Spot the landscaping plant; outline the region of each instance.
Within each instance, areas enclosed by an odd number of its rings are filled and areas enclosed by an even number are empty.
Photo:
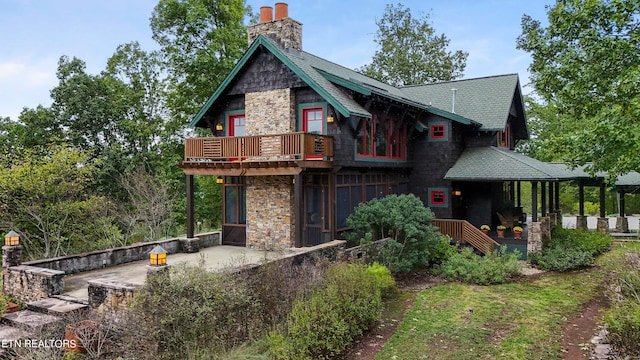
[[[370,257],[384,265],[393,273],[406,272],[416,268],[426,267],[430,265],[440,263],[450,256],[456,250],[450,244],[450,239],[442,235],[430,224],[434,214],[423,205],[422,201],[414,195],[390,195],[380,199],[374,199],[366,203],[361,203],[347,219],[347,224],[352,228],[352,232],[349,236],[351,241],[359,241],[363,246],[378,239],[391,238],[382,247],[371,247]]]
[[[543,270],[550,271],[559,271],[561,272],[586,268],[592,266],[596,256],[605,252],[611,248],[612,240],[611,236],[604,233],[584,230],[568,229],[556,229],[553,233],[551,238],[543,242],[543,247],[541,253],[537,254],[533,253],[528,255],[530,262]]]
[[[474,253],[470,248],[466,248],[450,257],[447,261],[445,261],[437,271],[439,275],[450,281],[459,281],[472,284],[484,285],[504,283],[514,276],[520,275],[521,271],[521,266],[519,262],[519,253],[517,250],[511,253],[506,253],[506,246],[501,246],[493,253],[488,254],[482,257]]]

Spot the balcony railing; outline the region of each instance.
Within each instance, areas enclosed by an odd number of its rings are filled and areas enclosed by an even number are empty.
[[[444,235],[450,236],[453,240],[465,242],[469,244],[484,254],[493,253],[495,247],[499,246],[500,244],[465,220],[445,219],[433,219],[431,223],[434,226],[438,227],[440,232]]]
[[[252,136],[201,138],[191,138],[185,139],[185,162],[240,162],[263,161],[312,160],[320,160],[331,161],[333,156],[333,138],[329,136],[299,132],[294,133]]]

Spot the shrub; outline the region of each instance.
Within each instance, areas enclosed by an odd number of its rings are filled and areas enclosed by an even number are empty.
[[[381,199],[374,199],[366,203],[360,204],[348,218],[347,223],[353,230],[349,237],[350,242],[365,239],[361,244],[367,244],[369,240],[376,240],[389,237],[391,240],[369,253],[369,257],[388,267],[392,273],[406,272],[416,268],[425,267],[445,260],[451,253],[449,239],[441,234],[430,224],[434,214],[422,204],[420,199],[412,195],[390,195]]]
[[[631,356],[635,358],[640,355],[640,307],[637,303],[631,302],[626,302],[617,307],[610,309],[606,314],[605,319],[608,332],[607,339],[609,343],[613,345],[620,354],[624,356]]]
[[[134,332],[129,336],[144,344],[153,345],[159,353],[179,358],[178,354],[197,356],[220,353],[252,337],[261,324],[259,313],[259,304],[254,301],[246,283],[231,275],[207,271],[203,266],[191,266],[184,264],[171,268],[171,276],[159,275],[148,278],[144,286],[136,295],[133,306],[132,318],[127,323],[134,325],[128,330]]]
[[[594,258],[589,251],[575,248],[560,246],[554,246],[556,247],[543,249],[540,254],[529,254],[529,261],[540,269],[547,271],[555,271],[562,272],[586,268],[592,266],[594,262]]]
[[[567,248],[572,248],[589,252],[593,256],[598,255],[610,250],[613,241],[612,237],[608,234],[596,231],[581,230],[575,229],[556,229],[553,233],[551,239],[545,242],[544,247],[552,248],[557,246],[561,246]]]
[[[395,293],[397,289],[395,281],[390,272],[388,268],[376,262],[367,267],[367,272],[373,276],[376,282],[377,287],[380,289],[383,298]]]
[[[529,259],[531,263],[544,270],[549,271],[557,271],[562,272],[586,268],[593,265],[595,256],[605,252],[611,248],[612,238],[610,235],[600,232],[574,229],[557,229],[552,235],[551,239],[547,240],[543,243],[543,248],[541,254],[529,254]]]
[[[494,254],[489,254],[483,257],[477,255],[469,248],[465,248],[452,256],[440,266],[437,272],[443,277],[449,280],[482,285],[495,284],[500,284],[505,282],[512,277],[521,274],[521,264],[518,262],[519,254],[517,250],[512,253],[506,253],[506,246],[502,246],[496,250]]]
[[[382,304],[377,278],[364,265],[350,264],[341,264],[333,267],[328,270],[323,284],[311,292],[307,298],[296,301],[288,318],[286,330],[273,332],[269,335],[270,351],[273,357],[277,359],[328,359],[338,354],[348,346],[354,338],[373,325],[379,317]]]

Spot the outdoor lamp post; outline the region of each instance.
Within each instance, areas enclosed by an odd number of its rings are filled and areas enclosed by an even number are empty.
[[[5,236],[5,245],[8,246],[12,246],[19,245],[20,235],[16,232],[12,230],[10,231]]]
[[[159,245],[158,245],[152,249],[150,253],[150,266],[160,267],[161,266],[165,266],[166,264],[167,258],[167,254],[166,250]]]

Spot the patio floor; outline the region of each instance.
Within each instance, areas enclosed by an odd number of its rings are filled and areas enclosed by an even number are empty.
[[[167,265],[175,265],[183,263],[197,264],[202,258],[207,269],[216,270],[228,267],[260,263],[262,260],[281,257],[283,253],[222,245],[202,249],[197,253],[184,253],[168,254],[167,259]],[[69,275],[64,277],[65,289],[64,295],[84,300],[88,300],[88,281],[97,279],[104,280],[109,279],[139,285],[143,285],[146,279],[148,260],[142,260],[108,268]]]

